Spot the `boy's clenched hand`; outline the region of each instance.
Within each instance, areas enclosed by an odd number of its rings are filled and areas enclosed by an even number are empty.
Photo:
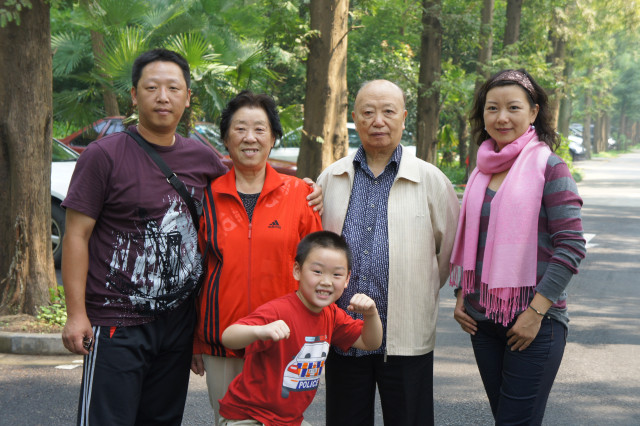
[[[278,341],[280,340],[289,338],[290,334],[290,330],[287,324],[282,320],[278,320],[271,323],[267,324],[263,326],[256,327],[255,331],[258,339],[263,341],[268,340]]]
[[[357,293],[351,298],[349,306],[347,308],[348,311],[362,314],[365,316],[374,315],[378,315],[378,313],[375,302],[369,297],[361,293]]]

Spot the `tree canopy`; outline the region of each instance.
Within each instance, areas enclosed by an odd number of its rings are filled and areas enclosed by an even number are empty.
[[[131,62],[139,52],[154,46],[173,48],[184,54],[193,68],[197,118],[214,122],[228,98],[243,88],[269,92],[285,111],[286,130],[298,127],[302,121],[309,43],[313,36],[309,21],[309,0],[187,0],[83,0],[78,2],[68,1],[52,12],[52,34],[55,119],[76,127],[90,122],[107,113],[103,93],[111,89],[116,95],[120,112],[130,113],[128,91]],[[585,113],[585,93],[590,93],[599,100],[591,106],[593,117],[607,115],[614,131],[631,138],[631,130],[625,127],[637,121],[638,59],[640,9],[637,1],[617,0],[540,0],[527,2],[496,0],[491,23],[492,55],[490,62],[478,69],[482,0],[443,0],[441,5],[442,47],[440,73],[433,90],[439,91],[439,129],[448,124],[454,128],[454,140],[464,139],[459,121],[467,112],[479,71],[486,73],[509,67],[525,67],[553,96],[571,101],[566,120],[581,121]],[[352,0],[350,4],[347,78],[350,106],[361,83],[376,78],[386,78],[396,82],[407,91],[408,131],[415,135],[420,61],[423,2],[415,0]],[[101,53],[92,47],[92,33],[103,35],[104,45]]]

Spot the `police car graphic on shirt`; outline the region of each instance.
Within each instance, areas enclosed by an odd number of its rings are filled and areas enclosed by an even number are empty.
[[[284,372],[283,378],[282,397],[287,399],[291,391],[305,391],[317,389],[319,382],[320,376],[324,367],[330,345],[326,340],[328,336],[305,337],[305,343],[299,352],[287,366]]]

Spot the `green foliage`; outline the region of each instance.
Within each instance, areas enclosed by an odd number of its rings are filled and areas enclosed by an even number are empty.
[[[561,144],[555,152],[567,165],[573,177],[576,182],[580,182],[582,179],[582,174],[579,169],[575,167],[573,160],[570,153],[569,146],[569,140],[565,137],[561,135]]]
[[[277,73],[267,67],[266,51],[261,48],[259,40],[244,40],[241,35],[228,32],[226,16],[242,13],[242,7],[231,2],[218,1],[128,0],[93,0],[73,7],[52,11],[52,44],[54,51],[54,112],[56,120],[71,123],[76,127],[83,126],[105,115],[102,95],[105,90],[114,91],[121,111],[131,111],[130,89],[132,64],[135,58],[144,51],[156,47],[164,47],[181,52],[189,62],[192,72],[192,116],[198,120],[214,121],[229,98],[245,87],[262,92],[271,81],[278,77]],[[99,52],[92,40],[96,35],[105,40]],[[254,18],[264,23],[263,10],[253,9]]]
[[[53,123],[52,136],[53,138],[57,138],[58,139],[63,138],[69,134],[74,130],[72,126],[68,123],[66,122],[54,121]]]
[[[98,0],[83,2],[58,2],[60,7],[51,9],[55,119],[78,128],[104,115],[102,92],[106,89],[115,91],[121,111],[130,111],[129,85],[132,60],[144,50],[162,45],[183,53],[191,65],[193,78],[191,115],[197,119],[215,122],[228,99],[244,88],[270,93],[284,112],[290,113],[286,130],[295,129],[303,114],[300,109],[306,92],[306,63],[309,39],[314,35],[310,30],[308,0]],[[493,18],[493,54],[488,72],[506,68],[526,68],[549,93],[571,98],[572,122],[580,122],[588,111],[594,118],[606,113],[612,125],[640,120],[640,9],[635,2],[621,0],[569,2],[565,0],[542,0],[523,3],[518,42],[506,49],[502,46],[506,17],[506,1],[496,1]],[[367,80],[385,78],[397,82],[407,93],[407,131],[416,134],[417,90],[423,11],[421,2],[402,0],[351,0],[349,15],[347,74],[350,106],[360,85]],[[477,70],[481,1],[442,0],[443,39],[440,90],[440,126],[457,140],[472,100]],[[567,53],[564,63],[554,64],[551,35],[563,40]],[[104,37],[104,55],[97,55],[92,46],[91,31]],[[7,0],[0,14],[6,18],[10,5],[27,4],[28,0]],[[585,95],[595,96],[595,101],[587,112],[584,104]],[[566,78],[563,73],[565,63],[572,66],[572,73]]]
[[[448,178],[453,184],[459,186],[465,183],[466,173],[465,168],[458,167],[451,165],[453,166],[440,165],[439,168]]]
[[[474,88],[476,76],[474,73],[467,73],[463,67],[454,63],[451,59],[442,62],[442,72],[440,80],[438,84],[441,94],[440,99],[441,106],[440,113],[440,121],[441,125],[455,123],[459,116],[466,116],[471,104]]]
[[[442,18],[443,34],[442,57],[443,62],[449,62],[462,69],[467,75],[475,72],[478,54],[480,19],[480,10],[482,2],[478,1],[458,0],[445,0],[443,3],[443,11]],[[443,68],[443,75],[446,73]]]
[[[20,25],[20,14],[23,9],[32,7],[30,0],[4,0],[4,4],[0,8],[0,28],[4,28],[9,22],[15,21],[17,25]]]
[[[417,108],[417,86],[418,78],[422,8],[420,2],[408,2],[404,0],[369,0],[357,2],[351,9],[347,62],[347,83],[349,90],[349,106],[354,104],[356,94],[362,83],[370,80],[384,78],[394,82],[404,89],[406,96],[406,108],[409,112],[405,125],[407,130],[415,134],[415,120]]]
[[[283,130],[283,134],[287,134],[288,132],[293,131],[299,128],[303,125],[303,105],[299,104],[293,104],[295,105],[290,105],[284,108],[279,108],[279,115],[281,123]],[[299,146],[300,141],[298,137],[297,142],[299,143],[295,146]]]
[[[53,72],[53,77],[59,77],[68,75],[77,70],[85,59],[91,55],[91,42],[89,34],[76,33],[72,32],[60,32],[62,33],[53,34],[51,38],[51,44],[54,54],[52,62]]]
[[[437,136],[438,138],[438,149],[441,159],[439,164],[443,166],[451,167],[455,159],[455,149],[458,145],[458,139],[450,124],[446,124],[440,128]]]
[[[50,288],[50,305],[39,307],[39,312],[37,316],[38,319],[49,324],[63,326],[66,324],[67,316],[64,288],[60,285],[55,288]]]

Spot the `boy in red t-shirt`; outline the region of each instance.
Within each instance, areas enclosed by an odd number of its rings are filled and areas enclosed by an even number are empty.
[[[247,424],[286,425],[308,424],[303,421],[303,414],[315,395],[330,345],[335,345],[344,350],[354,347],[365,350],[376,350],[382,342],[382,326],[374,300],[363,294],[355,294],[350,302],[348,310],[363,314],[364,320],[354,320],[333,303],[341,296],[348,283],[351,271],[351,254],[344,238],[329,231],[319,231],[307,235],[298,245],[293,273],[300,286],[297,291],[267,303],[227,328],[221,336],[222,344],[231,349],[245,349],[245,360],[242,373],[233,380],[220,404],[220,425]]]

